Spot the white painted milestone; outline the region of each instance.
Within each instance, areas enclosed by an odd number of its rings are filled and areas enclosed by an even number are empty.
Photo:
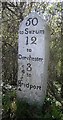
[[[17,93],[18,98],[21,98],[19,99],[24,100],[31,104],[32,104],[36,103],[41,105],[41,103],[42,105],[45,98],[47,85],[47,78],[48,64],[49,48],[49,40],[50,38],[48,25],[46,23],[36,12],[33,12],[29,14],[20,24],[19,28],[19,32],[18,49],[18,79],[17,86],[18,84]]]

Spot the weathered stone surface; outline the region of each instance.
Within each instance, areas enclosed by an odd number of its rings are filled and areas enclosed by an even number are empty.
[[[18,49],[18,83],[17,81],[18,87],[17,92],[17,96],[23,100],[24,100],[31,104],[36,103],[40,104],[40,106],[43,102],[46,94],[47,82],[47,77],[48,65],[49,49],[49,38],[50,38],[48,25],[46,23],[37,13],[33,12],[34,13],[28,14],[30,15],[26,17],[22,22],[19,27],[19,32]]]

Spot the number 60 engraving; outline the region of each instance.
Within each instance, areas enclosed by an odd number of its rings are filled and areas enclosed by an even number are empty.
[[[26,26],[28,26],[32,24],[34,26],[36,26],[38,24],[38,20],[35,16],[34,18],[29,18],[26,22]]]

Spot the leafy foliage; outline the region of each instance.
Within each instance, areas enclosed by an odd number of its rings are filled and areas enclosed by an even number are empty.
[[[63,45],[62,36],[63,38],[62,31],[62,16],[63,18],[62,11],[62,3],[59,2],[50,4],[52,3],[42,2],[43,3],[36,2],[38,3],[32,2],[28,4],[24,2],[17,3],[7,2],[2,2],[2,75],[3,81],[2,79],[3,85],[3,92],[2,99],[3,109],[3,113],[2,120],[5,120],[10,119],[8,120],[25,119],[23,120],[30,118],[36,118],[39,120],[39,118],[42,120],[63,120],[63,80]],[[27,103],[20,101],[17,100],[16,95],[17,76],[18,68],[18,64],[17,60],[18,54],[18,32],[20,21],[22,21],[26,15],[27,15],[33,10],[34,10],[39,14],[44,17],[44,19],[49,23],[51,34],[50,47],[50,51],[49,70],[49,76],[47,94],[46,99],[44,103],[43,107],[37,108],[36,105],[32,106],[31,106]]]
[[[16,120],[22,120],[20,119],[24,120],[27,119],[31,118],[29,119],[36,118],[39,120],[39,119],[44,120],[48,120],[46,119],[53,120],[63,120],[62,106],[61,105],[58,101],[57,104],[55,101],[47,96],[44,102],[43,106],[39,107],[35,106],[37,105],[32,105],[32,106],[27,103],[23,101],[21,101],[16,98],[16,94],[14,90],[10,90],[12,91],[7,91],[6,95],[3,95],[3,115],[2,120],[8,119],[13,120],[13,119]]]

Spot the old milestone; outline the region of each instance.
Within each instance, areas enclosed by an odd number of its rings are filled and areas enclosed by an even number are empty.
[[[18,76],[17,87],[18,85],[17,90],[17,94],[18,98],[19,98],[24,101],[28,102],[30,104],[35,104],[33,103],[37,104],[35,103],[42,105],[46,95],[47,84],[48,68],[49,49],[49,45],[50,33],[48,26],[45,21],[45,20],[40,17],[36,12],[33,12],[31,13],[20,23],[19,30],[18,48]]]

